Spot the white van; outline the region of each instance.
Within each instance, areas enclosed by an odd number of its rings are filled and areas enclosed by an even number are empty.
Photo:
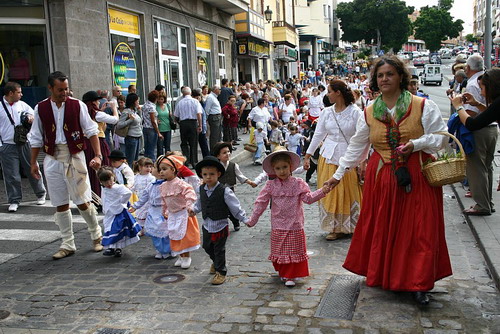
[[[429,83],[434,83],[440,85],[442,84],[443,77],[441,65],[437,64],[427,64],[424,66],[424,70],[422,74],[421,80],[424,85],[426,85]]]

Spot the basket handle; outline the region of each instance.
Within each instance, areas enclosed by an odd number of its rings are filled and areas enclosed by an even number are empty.
[[[436,134],[443,135],[447,136],[453,139],[458,146],[462,157],[465,157],[465,153],[462,145],[458,139],[452,134],[446,131],[438,131],[431,134]],[[419,157],[421,168],[423,165],[421,151],[419,153]]]

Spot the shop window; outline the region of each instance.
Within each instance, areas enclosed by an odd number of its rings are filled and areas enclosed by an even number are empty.
[[[219,75],[219,79],[221,80],[225,78],[227,78],[226,65],[225,45],[225,42],[222,40],[218,40],[218,57]]]
[[[47,85],[47,80],[49,73],[49,62],[48,55],[46,29],[44,25],[4,25],[0,24],[0,86],[4,86],[6,82],[11,81],[17,82],[22,86],[23,94],[23,100],[33,107],[40,101],[44,99],[48,96]]]
[[[136,38],[111,34],[111,39],[113,54],[113,65],[114,85],[120,86],[123,95],[127,95],[129,85],[136,85],[137,93],[140,97],[144,97],[144,88],[142,84],[142,73],[141,50],[140,40]],[[145,101],[141,101],[142,104]]]
[[[177,27],[172,25],[167,24],[163,22],[160,23],[161,31],[161,40],[162,54],[165,55],[174,56],[179,57],[179,47],[177,31]]]

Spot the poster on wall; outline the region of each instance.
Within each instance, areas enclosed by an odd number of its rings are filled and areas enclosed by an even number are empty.
[[[133,51],[127,43],[121,42],[116,45],[113,55],[113,69],[114,81],[115,85],[120,87],[123,95],[127,95],[129,85],[136,85],[137,79],[137,69]]]
[[[1,51],[0,53],[0,85],[2,84],[4,79],[5,73],[5,69],[3,57]]]
[[[206,57],[198,56],[198,83],[200,87],[201,87],[207,84],[207,78],[208,74],[207,67],[207,62],[205,58]]]

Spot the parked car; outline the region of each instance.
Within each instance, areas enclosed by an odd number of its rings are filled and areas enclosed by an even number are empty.
[[[441,58],[444,59],[451,59],[452,54],[451,50],[447,49],[443,49],[445,50],[442,50],[441,54]]]
[[[420,57],[418,58],[414,58],[413,61],[413,65],[416,66],[423,66],[427,63],[429,62],[425,59],[426,58]]]
[[[443,76],[442,72],[441,65],[437,64],[427,64],[424,66],[424,70],[422,75],[421,78],[423,85],[426,85],[430,83],[434,83],[441,86],[443,80]]]

